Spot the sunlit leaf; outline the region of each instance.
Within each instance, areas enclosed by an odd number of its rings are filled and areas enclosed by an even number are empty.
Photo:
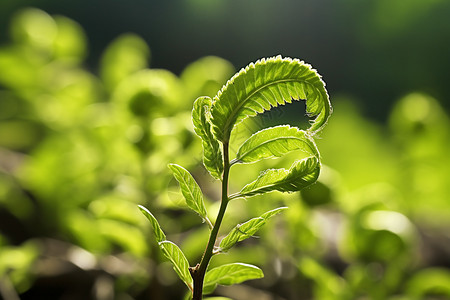
[[[319,157],[318,150],[313,140],[303,131],[295,127],[291,127],[288,125],[283,125],[264,129],[258,132],[253,135],[243,143],[237,152],[236,157],[236,162],[249,163],[259,161],[259,160],[272,157],[280,157],[291,151],[297,150],[301,150]]]
[[[248,184],[240,191],[239,196],[252,196],[272,191],[289,192],[293,192],[298,191],[307,186],[313,183],[317,180],[320,170],[320,164],[317,157],[310,157],[294,162],[294,163],[289,170],[283,169],[269,169],[264,172],[254,181]]]
[[[190,274],[189,269],[189,263],[185,256],[181,250],[177,245],[170,241],[163,241],[159,243],[159,244],[162,251],[165,256],[170,260],[173,265],[174,269],[182,281],[187,285],[189,289],[193,290],[193,280]]]
[[[238,224],[237,226],[233,228],[227,236],[223,238],[219,246],[221,252],[225,252],[232,248],[236,243],[248,238],[252,236],[265,224],[268,219],[281,212],[283,210],[288,208],[286,207],[282,207],[269,211],[260,216],[261,217],[254,218],[242,224]]]
[[[212,101],[210,97],[199,97],[194,103],[194,107],[192,113],[192,120],[196,134],[202,139],[203,153],[203,162],[206,168],[214,178],[219,179],[223,171],[222,154],[219,143],[214,137],[212,133],[209,118]]]
[[[204,282],[204,293],[209,293],[213,292],[217,285],[231,285],[240,283],[249,280],[265,277],[261,269],[255,266],[247,264],[241,263],[233,263],[220,266],[207,271]]]
[[[159,243],[165,240],[167,238],[166,237],[159,224],[155,217],[151,214],[149,210],[144,207],[140,205],[138,205],[139,208],[141,212],[145,215],[152,225],[157,242]]]
[[[173,172],[174,176],[179,183],[181,188],[182,193],[185,199],[187,204],[190,208],[196,212],[206,221],[207,214],[203,198],[203,195],[201,190],[197,183],[190,173],[187,170],[180,166],[175,164],[169,164],[168,166],[171,170]]]
[[[155,217],[143,206],[139,205],[139,208],[144,215],[148,218],[151,223],[153,227],[156,238],[161,249],[164,255],[170,260],[173,265],[174,269],[183,282],[187,285],[189,289],[193,290],[192,283],[192,278],[189,272],[189,263],[180,248],[172,242],[165,240],[166,236],[161,229]]]
[[[311,66],[297,59],[284,58],[279,56],[260,60],[255,63],[252,63],[233,76],[214,98],[211,111],[212,116],[211,121],[216,138],[223,142],[228,140],[234,126],[249,117],[286,103],[290,103],[294,100],[306,100],[306,112],[311,117],[316,117],[308,130],[312,134],[319,132],[326,123],[331,112],[331,107],[325,85],[320,76]]]

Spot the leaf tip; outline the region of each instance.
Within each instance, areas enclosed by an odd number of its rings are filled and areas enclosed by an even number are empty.
[[[145,215],[146,214],[151,214],[149,210],[143,206],[142,205],[138,205],[139,210]]]

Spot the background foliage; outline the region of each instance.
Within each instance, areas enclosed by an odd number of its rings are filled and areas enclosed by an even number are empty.
[[[49,13],[37,9],[15,10],[34,1],[3,1],[0,7],[3,44],[0,49],[0,287],[4,299],[114,299],[180,299],[187,291],[154,245],[150,226],[137,209],[137,203],[149,207],[172,240],[182,247],[190,262],[198,261],[207,239],[207,228],[199,223],[196,215],[180,208],[183,202],[181,192],[166,163],[179,163],[191,171],[213,205],[207,211],[217,212],[218,186],[201,166],[201,141],[195,135],[190,119],[193,102],[198,96],[212,96],[237,69],[258,58],[279,53],[312,62],[327,82],[334,108],[333,118],[318,142],[325,166],[318,183],[300,194],[279,194],[232,201],[223,228],[228,228],[280,205],[290,208],[269,223],[253,238],[213,261],[213,266],[238,260],[261,266],[266,278],[239,286],[217,289],[218,295],[239,299],[315,299],[444,299],[450,296],[449,246],[450,194],[450,127],[448,115],[448,68],[449,6],[447,1],[348,1],[262,1],[257,7],[237,1],[196,1],[141,2],[131,7],[122,2],[98,1],[85,5],[44,1],[38,4]],[[299,102],[240,124],[232,138],[239,142],[262,127],[287,123],[305,127],[304,108]],[[288,167],[299,153],[280,161],[259,162],[252,170],[233,169],[231,191],[236,191],[270,165]],[[298,13],[288,19],[287,10]],[[138,34],[119,34],[129,30]]]

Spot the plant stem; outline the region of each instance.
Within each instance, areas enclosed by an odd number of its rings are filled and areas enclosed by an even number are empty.
[[[222,180],[222,191],[221,204],[216,221],[211,231],[208,243],[200,263],[195,267],[190,269],[191,275],[193,279],[194,283],[193,292],[193,300],[202,300],[203,283],[207,268],[211,259],[213,255],[214,246],[216,242],[217,236],[229,201],[228,194],[228,180],[230,167],[229,156],[229,145],[228,141],[223,143],[223,158],[224,168]]]

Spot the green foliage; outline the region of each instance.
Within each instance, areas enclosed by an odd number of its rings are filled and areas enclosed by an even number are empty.
[[[27,9],[18,13],[12,23],[12,41],[0,48],[0,203],[0,236],[2,252],[6,255],[10,247],[24,248],[29,239],[38,245],[34,252],[24,251],[24,260],[17,260],[4,256],[0,257],[0,279],[11,283],[18,292],[22,293],[33,287],[33,275],[42,276],[41,264],[63,261],[70,266],[77,266],[78,261],[71,255],[73,248],[82,248],[93,257],[88,265],[80,265],[80,270],[87,273],[107,257],[129,266],[114,272],[114,280],[121,283],[110,289],[119,297],[138,297],[148,282],[161,280],[162,274],[144,271],[152,262],[162,260],[146,242],[147,230],[136,206],[151,199],[151,207],[171,211],[173,204],[170,194],[163,192],[172,180],[166,165],[170,158],[189,167],[195,166],[197,161],[192,159],[199,151],[189,118],[190,112],[182,107],[204,90],[193,91],[187,82],[196,82],[200,87],[211,81],[221,85],[230,74],[230,64],[219,58],[210,57],[204,64],[208,66],[224,66],[213,74],[198,76],[190,71],[183,75],[183,80],[167,70],[147,68],[150,51],[141,38],[131,34],[124,35],[111,43],[102,56],[98,77],[83,67],[87,47],[85,34],[78,23],[60,16],[53,16],[36,9]],[[147,214],[155,228],[151,236],[156,236],[166,254],[179,264],[182,260],[176,248],[165,242],[167,238],[152,215]],[[182,219],[179,224],[165,224],[165,229],[175,231],[178,226],[186,222]],[[67,253],[64,257],[55,256],[53,249]]]
[[[210,112],[212,104],[211,98],[207,97],[199,97],[194,103],[194,107],[192,113],[192,119],[195,131],[202,140],[203,152],[203,163],[206,168],[214,178],[219,179],[223,171],[222,158],[222,152],[218,141],[214,137],[211,131],[210,116]]]
[[[144,215],[145,215],[152,225],[154,231],[154,235],[158,243],[165,241],[166,237],[159,224],[155,217],[144,207],[143,206],[139,206],[139,208]]]
[[[112,42],[110,44],[102,57],[100,73],[106,87],[112,90],[124,79],[134,73],[147,67],[150,54],[150,50],[144,40],[138,36],[131,34],[126,34],[117,38]]]
[[[246,197],[261,194],[272,191],[291,192],[298,191],[308,186],[316,181],[319,175],[320,169],[320,163],[317,157],[310,157],[294,163],[289,170],[283,169],[269,169],[264,172],[254,181],[246,185],[235,197]]]
[[[243,240],[253,236],[266,222],[270,218],[279,213],[286,208],[282,207],[270,211],[265,213],[258,218],[254,218],[242,224],[239,224],[231,230],[231,232],[221,240],[218,251],[223,252],[227,252],[231,248],[237,243]]]
[[[33,278],[32,271],[32,266],[36,259],[38,254],[38,246],[32,242],[28,242],[18,247],[12,246],[1,246],[0,257],[0,275],[2,279],[2,285],[10,284],[16,287],[19,292],[23,292],[27,290],[32,283]]]
[[[423,270],[419,272],[413,276],[408,284],[407,288],[407,292],[411,299],[421,299],[435,295],[441,295],[444,297],[450,297],[450,288],[448,284],[450,281],[450,273],[448,269],[440,268],[428,268],[430,269]]]
[[[334,95],[332,125],[321,132],[328,113],[322,109],[329,105],[321,86],[322,82],[305,63],[280,57],[262,60],[241,71],[226,84],[235,71],[229,62],[217,57],[205,57],[188,65],[178,76],[167,70],[149,67],[150,49],[139,36],[128,34],[118,37],[104,51],[97,71],[84,68],[88,44],[80,24],[61,16],[51,16],[40,10],[28,9],[18,13],[12,22],[11,40],[0,47],[0,223],[0,293],[12,299],[34,297],[34,293],[46,294],[39,298],[86,298],[106,291],[114,299],[181,299],[187,291],[191,297],[199,272],[204,274],[204,294],[211,293],[211,299],[252,299],[281,297],[287,299],[403,299],[448,298],[450,282],[446,261],[448,257],[450,150],[450,123],[448,114],[436,99],[419,91],[408,94],[394,102],[386,124],[379,124],[369,119],[348,100]],[[305,104],[316,129],[293,122],[302,113],[295,110]],[[393,82],[410,78],[397,76],[395,72],[389,75]],[[277,83],[282,76],[292,77],[290,83]],[[227,204],[223,216],[219,218],[221,202]],[[220,286],[244,283],[235,289]],[[203,252],[208,257],[200,268]],[[357,68],[374,70],[361,63]],[[271,218],[283,211],[283,217]]]
[[[220,266],[212,269],[207,272],[205,276],[205,280],[204,289],[205,293],[209,293],[213,292],[217,285],[231,285],[240,283],[247,280],[262,278],[264,276],[262,270],[252,265],[245,264],[239,263],[233,263]]]
[[[213,107],[211,111],[212,117],[213,132],[218,140],[223,142],[228,140],[233,127],[249,117],[286,103],[291,103],[292,100],[306,100],[308,116],[317,116],[309,130],[314,133],[322,129],[331,113],[331,106],[322,80],[310,66],[296,59],[283,59],[279,56],[274,58],[264,59],[248,65],[227,82],[214,99]]]
[[[189,263],[180,248],[172,242],[168,241],[159,242],[159,246],[164,254],[171,262],[176,272],[180,278],[188,287],[191,291],[193,288],[192,278],[189,272]]]
[[[201,216],[203,220],[208,222],[208,223],[212,228],[212,225],[208,219],[202,192],[195,180],[187,170],[180,166],[175,164],[169,164],[169,167],[172,171],[176,179],[179,183],[181,187],[182,193],[185,199],[187,204],[192,210],[196,212]]]
[[[168,164],[180,184],[182,193],[188,206],[200,215],[212,227],[209,240],[200,263],[190,269],[193,281],[193,287],[186,277],[186,260],[179,249],[173,243],[173,249],[177,249],[175,256],[168,254],[161,241],[163,234],[152,214],[142,207],[140,208],[150,221],[155,231],[156,238],[163,251],[172,263],[179,276],[193,292],[193,299],[197,300],[202,299],[202,293],[212,293],[217,284],[229,285],[251,279],[262,277],[262,273],[257,267],[240,264],[229,264],[207,271],[211,259],[214,254],[228,251],[238,242],[250,237],[262,227],[268,219],[280,212],[284,207],[272,210],[235,227],[231,231],[221,242],[218,249],[214,251],[217,235],[229,201],[235,198],[253,196],[273,191],[288,192],[298,191],[315,182],[320,172],[320,156],[312,136],[324,126],[331,112],[331,108],[326,91],[319,75],[309,66],[298,60],[289,59],[280,57],[263,59],[243,69],[228,81],[213,100],[208,97],[200,97],[195,101],[192,117],[195,132],[202,139],[203,151],[203,164],[213,177],[222,181],[222,194],[221,205],[214,226],[208,219],[201,189],[187,170],[175,164]],[[286,102],[290,103],[294,98],[306,100],[307,112],[310,116],[317,116],[307,132],[286,125],[265,129],[254,134],[241,145],[234,160],[229,161],[229,140],[233,127],[247,118],[263,112]],[[269,169],[264,172],[254,181],[246,185],[238,194],[228,196],[228,184],[230,167],[234,164],[254,162],[273,157],[280,157],[294,150],[304,151],[312,156],[295,161],[289,170],[281,169]]]
[[[308,137],[307,133],[297,128],[287,125],[285,126],[278,126],[262,130],[254,134],[241,145],[236,154],[236,162],[243,163],[249,163],[256,162],[262,159],[277,157],[281,157],[291,151],[298,150],[300,149],[319,158],[319,153],[313,139]]]

